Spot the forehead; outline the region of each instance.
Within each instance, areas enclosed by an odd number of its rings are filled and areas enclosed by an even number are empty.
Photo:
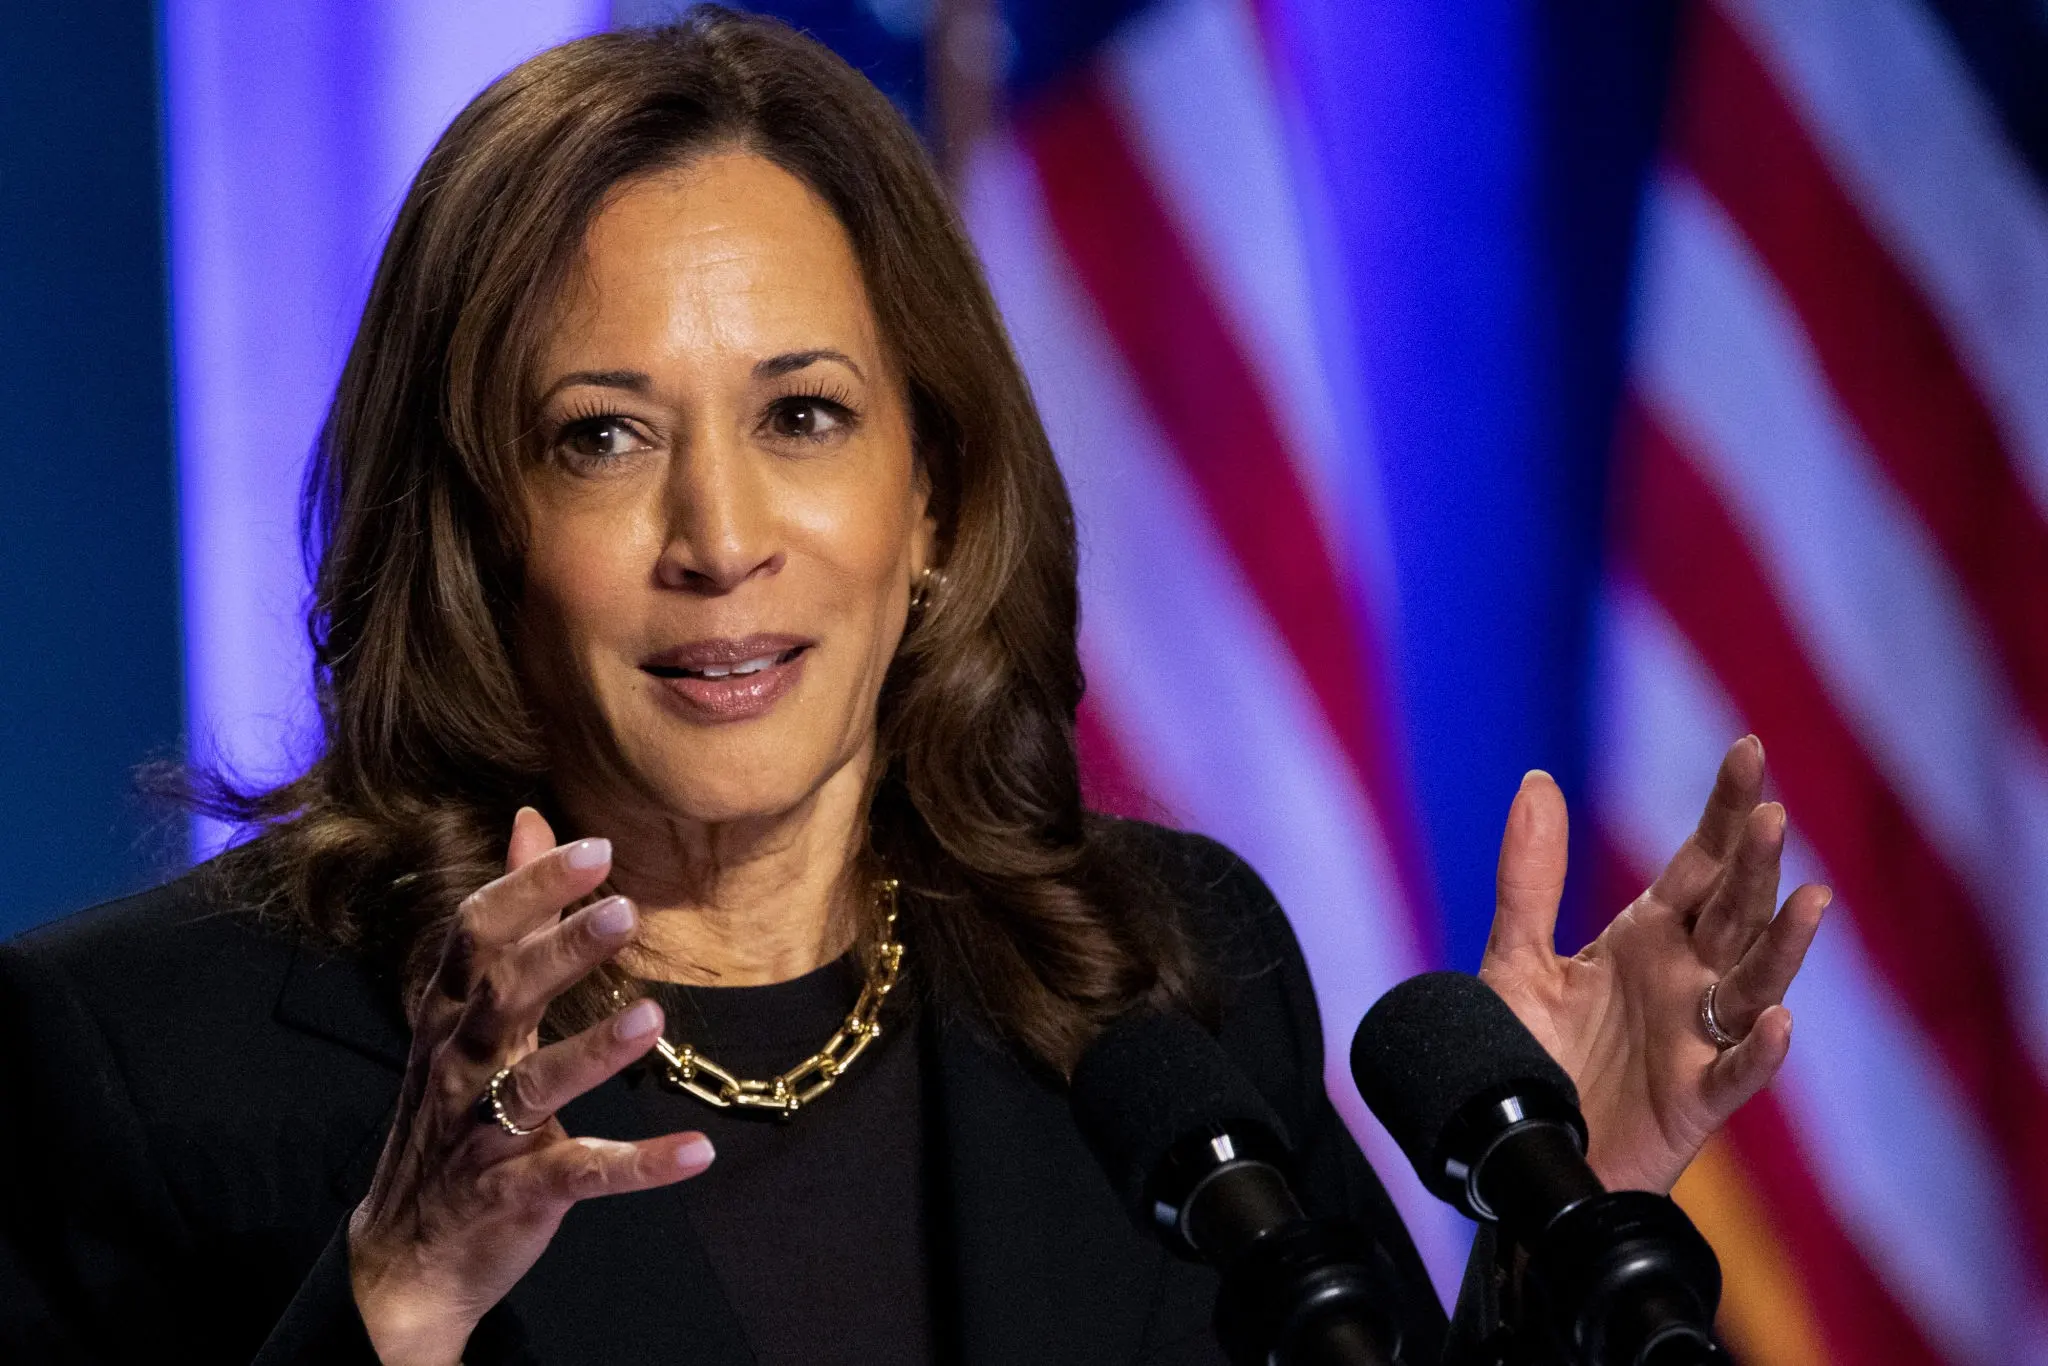
[[[728,151],[627,183],[611,193],[588,229],[579,262],[557,307],[544,354],[548,369],[579,365],[600,352],[637,367],[737,360],[818,347],[838,348],[863,361],[879,358],[878,333],[853,245],[829,206],[798,178],[756,154]]]

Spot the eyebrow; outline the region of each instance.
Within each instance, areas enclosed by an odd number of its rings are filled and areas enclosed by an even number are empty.
[[[865,383],[866,375],[858,364],[843,352],[828,347],[786,353],[762,360],[754,366],[754,374],[761,378],[776,378],[824,361],[839,362]]]
[[[557,378],[542,395],[543,403],[565,388],[583,386],[618,389],[641,395],[651,392],[654,383],[645,372],[626,370],[586,370],[570,372]],[[752,371],[757,378],[770,379],[790,374],[821,362],[838,362],[865,382],[866,376],[860,365],[845,353],[831,348],[817,348],[780,354],[755,363]]]
[[[620,389],[643,395],[652,390],[652,382],[649,376],[642,372],[623,370],[604,371],[577,371],[568,373],[556,379],[541,396],[543,402],[565,388],[580,386]]]

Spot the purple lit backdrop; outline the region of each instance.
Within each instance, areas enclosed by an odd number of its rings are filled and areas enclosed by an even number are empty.
[[[298,542],[298,496],[305,463],[340,369],[383,238],[418,162],[455,112],[492,78],[544,46],[603,27],[610,16],[602,0],[167,0],[164,11],[170,237],[184,581],[189,752],[248,778],[276,778],[306,757],[312,719],[303,615],[307,587]],[[216,848],[226,833],[203,821],[194,833],[197,853]]]

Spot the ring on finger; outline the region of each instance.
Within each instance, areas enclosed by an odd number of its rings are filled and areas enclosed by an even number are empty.
[[[513,1070],[509,1065],[501,1068],[491,1077],[477,1103],[477,1117],[480,1122],[492,1122],[510,1136],[519,1137],[529,1136],[545,1125],[553,1115],[544,1116],[530,1126],[521,1126],[513,1120],[505,1104],[501,1089]]]
[[[1716,994],[1721,981],[1717,980],[1708,984],[1700,998],[1699,1013],[1700,1022],[1709,1040],[1722,1052],[1738,1045],[1742,1040],[1726,1031],[1716,1016]]]

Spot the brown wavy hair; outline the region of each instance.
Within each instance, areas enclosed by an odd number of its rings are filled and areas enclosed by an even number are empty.
[[[1073,727],[1083,683],[1077,652],[1076,541],[1069,497],[976,258],[916,135],[871,83],[823,47],[774,21],[702,6],[672,26],[591,36],[542,53],[498,80],[457,116],[420,169],[392,230],[307,479],[307,541],[317,568],[310,620],[325,748],[302,776],[278,788],[215,802],[258,833],[215,865],[240,896],[332,944],[383,953],[417,982],[460,899],[499,873],[511,819],[522,803],[554,813],[539,724],[508,647],[521,596],[523,462],[532,457],[533,363],[592,216],[620,184],[726,148],[757,153],[802,180],[832,208],[852,241],[885,341],[907,382],[917,459],[930,482],[947,584],[911,628],[883,686],[867,855],[903,881],[904,930],[923,984],[1038,1060],[1064,1072],[1109,1016],[1140,1001],[1201,1007],[1204,975],[1169,902],[1083,812]],[[590,1017],[603,1002],[595,980],[561,1002],[557,1022]]]

